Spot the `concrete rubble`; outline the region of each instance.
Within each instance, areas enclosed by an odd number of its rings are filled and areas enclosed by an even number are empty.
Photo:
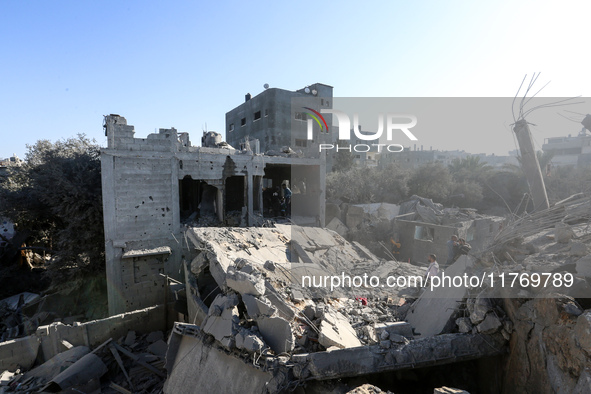
[[[448,208],[429,199],[414,195],[407,200],[399,204],[380,203],[364,204],[351,204],[340,201],[326,202],[326,228],[334,231],[351,242],[358,242],[364,245],[374,254],[382,258],[416,262],[423,261],[425,256],[431,252],[441,257],[447,254],[445,243],[453,234],[468,239],[474,251],[483,250],[502,225],[505,218],[479,214],[475,209],[465,208]]]
[[[278,225],[273,228],[215,228],[187,227],[185,233],[192,256],[185,266],[190,324],[176,323],[169,341],[167,360],[168,377],[164,392],[191,392],[186,388],[194,385],[226,392],[237,392],[236,382],[218,374],[221,369],[243,379],[240,392],[273,393],[322,381],[435,365],[504,354],[506,340],[490,320],[482,331],[471,329],[461,334],[453,325],[457,313],[450,313],[444,324],[450,328],[419,338],[414,331],[415,327],[404,320],[421,290],[411,286],[392,288],[344,286],[331,291],[330,286],[304,285],[303,275],[318,280],[329,275],[371,273],[384,278],[390,275],[422,275],[424,269],[407,263],[381,260],[359,244],[347,242],[338,233],[320,228]]]
[[[159,392],[163,386],[166,375],[164,371],[164,358],[167,348],[162,331],[158,331],[140,335],[133,330],[126,335],[114,340],[110,338],[92,350],[86,346],[72,346],[54,356],[43,363],[24,373],[20,368],[4,372],[0,389],[0,393],[9,392],[101,392],[106,393]]]

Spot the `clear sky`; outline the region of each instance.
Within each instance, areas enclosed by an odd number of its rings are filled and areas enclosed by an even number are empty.
[[[334,95],[344,97],[513,97],[524,75],[541,70],[538,87],[551,80],[541,96],[591,96],[591,79],[589,75],[589,41],[591,1],[542,2],[538,1],[396,1],[374,2],[344,1],[253,2],[207,1],[26,1],[6,0],[0,3],[1,80],[0,101],[0,157],[25,154],[26,146],[41,138],[55,140],[84,133],[105,145],[101,116],[111,113],[121,114],[136,128],[136,137],[143,137],[161,127],[173,127],[190,133],[195,144],[204,129],[224,132],[226,112],[243,102],[245,93],[259,94],[265,84],[294,91],[317,81],[334,86]],[[459,150],[504,154],[514,147],[509,133],[496,144],[479,144],[478,138],[463,138]],[[572,122],[573,134],[581,128]]]

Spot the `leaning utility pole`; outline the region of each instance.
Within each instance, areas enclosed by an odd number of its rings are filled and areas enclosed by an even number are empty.
[[[545,186],[541,171],[534,147],[528,124],[525,119],[521,118],[515,123],[514,130],[520,148],[521,158],[521,164],[525,174],[534,206],[534,212],[550,208]]]

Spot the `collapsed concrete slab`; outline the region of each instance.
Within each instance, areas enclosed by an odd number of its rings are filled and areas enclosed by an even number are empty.
[[[320,343],[327,348],[334,346],[340,349],[360,346],[362,345],[358,338],[356,333],[346,318],[340,313],[331,308],[329,308],[323,312],[323,319],[320,326],[320,331],[318,339]]]
[[[265,290],[265,284],[264,279],[260,273],[251,264],[247,264],[240,268],[232,266],[228,267],[226,278],[226,282],[229,288],[243,295],[252,295],[259,296],[264,294]]]
[[[198,387],[200,392],[246,393],[267,393],[267,385],[273,378],[272,373],[266,372],[251,362],[246,362],[209,342],[204,334],[197,326],[183,325],[177,323],[169,341],[167,361],[168,378],[164,387],[164,393],[185,394],[193,394]]]
[[[328,352],[321,352],[293,355],[291,360],[295,365],[293,369],[295,376],[301,379],[317,379],[322,380],[358,376],[380,372],[408,369],[449,363],[503,354],[507,351],[502,338],[488,336],[481,334],[446,334],[437,336],[422,338],[411,341],[404,345],[395,346],[385,349],[378,345],[335,350]]]
[[[219,341],[229,347],[232,347],[234,335],[237,333],[239,321],[237,305],[239,301],[237,295],[227,296],[218,295],[209,309],[209,312],[203,326],[203,331],[214,336]]]
[[[288,321],[280,317],[262,317],[257,320],[259,330],[266,343],[278,354],[289,352],[293,350],[295,342],[292,327]]]
[[[465,296],[466,292],[466,288],[462,286],[455,287],[454,285],[437,287],[432,290],[427,287],[424,292],[411,308],[406,316],[407,321],[415,328],[415,334],[419,336],[432,336],[441,333],[459,307],[459,304]],[[446,276],[462,276],[473,263],[471,257],[467,256],[461,256],[455,263],[445,270]]]
[[[336,217],[335,217],[327,224],[326,228],[336,232],[340,235],[344,237],[347,233],[348,232],[348,228],[341,220]]]
[[[183,390],[181,381],[186,378],[204,387],[231,392],[261,392],[263,385],[270,394],[312,380],[335,379],[440,364],[501,354],[505,351],[505,340],[499,329],[490,330],[490,335],[479,333],[437,335],[415,340],[412,322],[401,321],[410,306],[404,298],[418,291],[411,282],[397,288],[346,286],[332,292],[324,286],[304,285],[303,275],[320,278],[342,274],[359,275],[369,272],[380,277],[422,275],[424,269],[407,263],[381,260],[360,245],[348,242],[336,233],[325,229],[278,225],[274,228],[231,229],[227,228],[187,228],[187,238],[195,250],[190,264],[185,265],[187,290],[189,317],[192,321],[203,320],[199,325],[177,324],[169,345],[168,361],[169,381],[168,392]],[[442,330],[431,326],[433,316],[448,308],[437,303],[425,302],[426,297],[415,306],[431,316],[423,322],[437,334]],[[237,376],[248,376],[246,386],[238,388],[233,382],[221,382],[224,376],[213,370],[227,363]],[[174,353],[175,341],[188,342],[181,355]],[[453,268],[463,272],[468,268],[465,257]],[[454,307],[465,294],[448,295]],[[190,373],[182,358],[192,359],[195,369]],[[204,383],[203,378],[188,377],[189,373],[207,375],[211,380]],[[443,320],[454,322],[453,312]]]

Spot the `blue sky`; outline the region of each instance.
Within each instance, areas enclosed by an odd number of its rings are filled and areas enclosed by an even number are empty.
[[[499,1],[480,2],[455,1],[321,2],[316,1],[284,2],[68,1],[13,1],[0,3],[1,78],[0,111],[2,115],[0,157],[25,154],[26,145],[41,139],[55,140],[85,133],[103,145],[102,116],[113,112],[124,116],[136,128],[136,137],[142,137],[163,126],[189,132],[197,143],[203,128],[223,132],[226,112],[242,102],[247,91],[256,96],[265,83],[292,91],[318,81],[333,86],[335,97],[463,97],[513,97],[524,75],[541,70],[540,84],[551,81],[542,96],[591,96],[588,59],[590,2],[578,1],[555,3]],[[514,146],[509,134],[496,145],[479,146],[478,139],[463,139],[459,150],[504,154]],[[573,123],[573,133],[581,128]]]

